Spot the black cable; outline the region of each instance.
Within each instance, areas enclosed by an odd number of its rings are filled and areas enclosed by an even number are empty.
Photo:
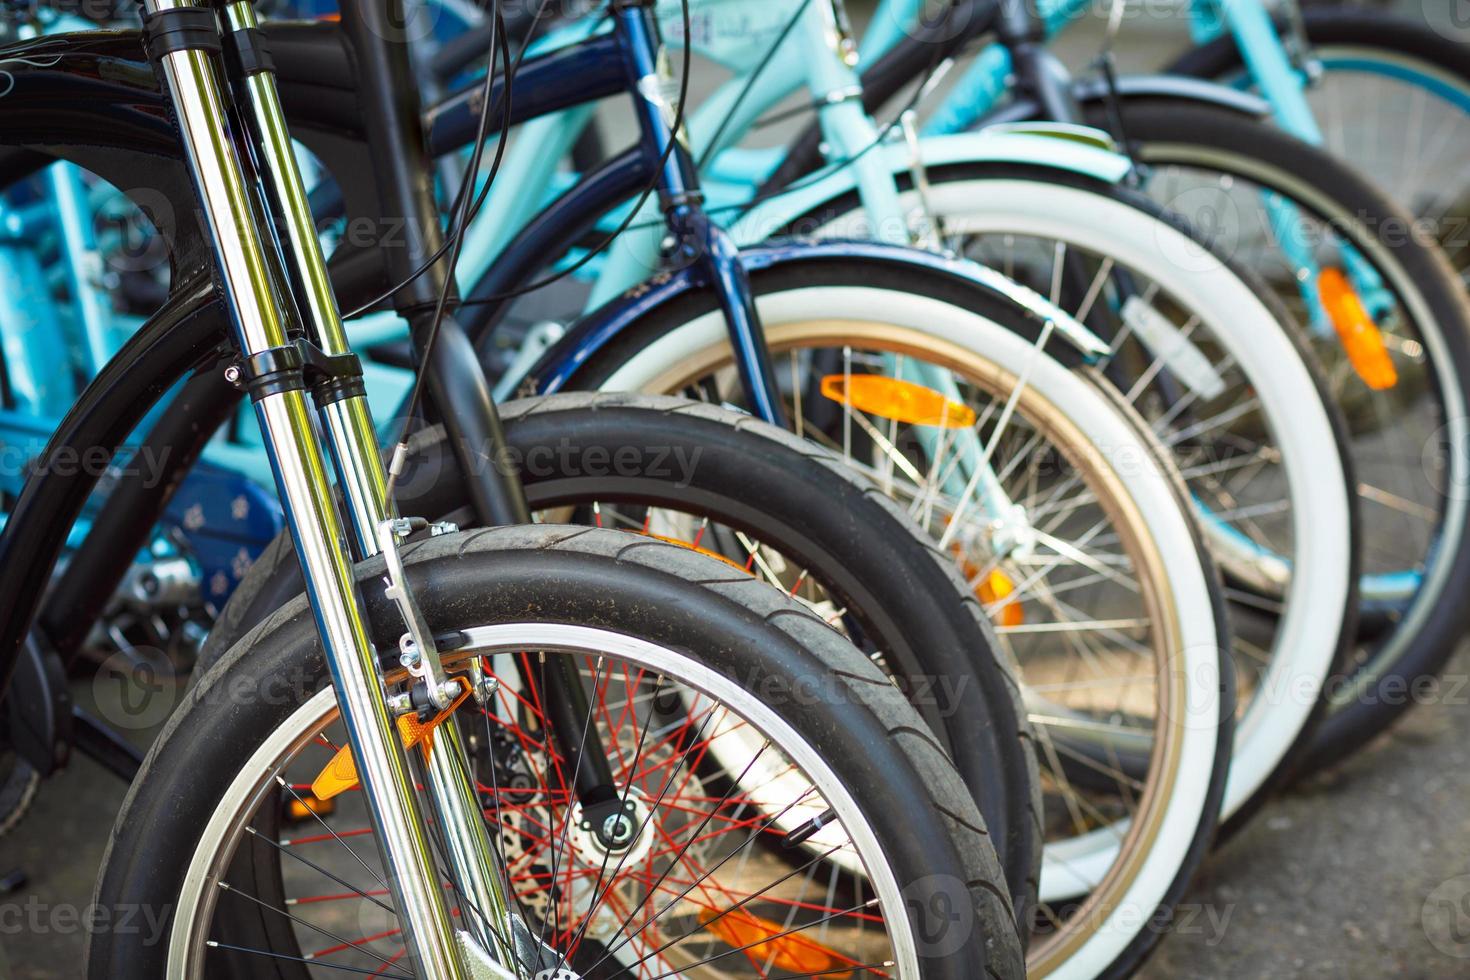
[[[500,168],[508,139],[508,125],[512,103],[513,78],[509,46],[500,9],[500,0],[494,0],[493,16],[495,27],[484,102],[481,113],[475,148],[471,155],[464,181],[454,203],[459,213],[451,212],[451,228],[446,243],[449,247],[449,260],[431,321],[420,354],[420,368],[416,373],[405,415],[406,420],[415,416],[432,360],[432,351],[447,309],[450,292],[454,289],[454,276],[464,239],[464,232],[478,207],[484,200]],[[494,76],[497,58],[502,58],[507,68],[502,97],[503,125],[492,166],[480,195],[474,196],[472,192],[479,172],[488,131],[490,79]],[[392,501],[403,453],[395,452],[388,474],[386,498]],[[401,441],[398,448],[407,450]]]
[[[791,184],[757,195],[747,201],[705,209],[708,214],[736,213],[751,209],[767,201],[803,189],[860,160],[871,151],[884,143],[901,124],[903,116],[917,105],[943,59],[937,50],[914,93],[891,121],[882,128],[871,142],[851,156],[831,162]],[[462,300],[462,306],[480,306],[496,303],[528,293],[554,283],[580,269],[608,247],[614,239],[629,229],[642,230],[663,225],[663,220],[649,221],[636,225],[631,224],[656,185],[651,185],[640,196],[628,215],[606,238],[571,265],[555,273],[525,285],[481,298]],[[688,78],[688,60],[686,56],[680,102],[676,122],[682,124],[684,100]],[[683,0],[685,19],[685,37],[689,36],[688,0]],[[660,169],[672,150],[672,142],[660,162]]]
[[[753,88],[755,82],[769,65],[806,10],[811,0],[801,0],[793,14],[750,75],[726,115],[717,128],[704,152],[696,164],[702,171],[716,151],[723,136],[739,108]],[[690,43],[686,32],[686,44]]]
[[[462,233],[462,229],[451,229],[451,235],[420,267],[404,279],[344,316],[344,321],[360,317],[388,299],[424,274],[448,252],[456,235]],[[509,93],[512,79],[522,62],[534,37],[535,29],[548,10],[551,0],[542,0],[527,28],[527,36],[506,72],[506,92],[500,137],[502,146],[509,135],[511,107]],[[486,75],[485,86],[482,96],[482,120],[476,139],[476,143],[483,142],[485,114],[489,107],[495,68],[495,51],[491,50],[492,60]],[[487,181],[469,214],[471,222],[477,216],[487,197],[491,181]],[[451,213],[458,208],[459,199],[473,183],[463,183],[450,207]],[[496,173],[492,168],[491,178]]]
[[[445,240],[435,252],[412,273],[377,296],[341,317],[344,321],[357,318],[387,300],[428,271],[447,253],[462,232],[458,226],[452,226]],[[499,49],[492,34],[491,59],[484,85],[480,118],[477,125],[474,156],[477,167],[488,132],[488,123],[495,70]],[[450,205],[451,214],[460,209],[462,202],[472,189],[477,175],[477,169],[470,169]],[[502,121],[508,121],[510,103],[509,94],[511,79],[507,73]],[[478,205],[483,202],[483,192],[471,214],[478,213]],[[502,148],[507,134],[502,130],[500,144]]]
[[[678,134],[683,125],[689,84],[691,59],[686,51],[681,73],[679,97],[670,139],[661,156],[654,177],[639,196],[629,213],[617,227],[583,256],[567,267],[557,272],[519,287],[476,300],[463,301],[462,306],[483,305],[517,297],[555,283],[577,271],[610,246],[612,242],[630,227],[645,203],[657,188],[660,174],[678,143]],[[686,37],[690,37],[691,23],[689,0],[681,0],[683,29]],[[658,220],[638,227],[648,227],[663,224]]]

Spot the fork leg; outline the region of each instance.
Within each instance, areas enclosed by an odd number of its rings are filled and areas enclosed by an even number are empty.
[[[236,51],[230,82],[245,108],[264,185],[283,224],[286,267],[292,278],[307,336],[330,358],[349,353],[349,345],[332,290],[278,94],[274,71],[252,53],[258,22],[250,0],[236,0],[225,7],[227,41]],[[449,871],[463,900],[461,924],[504,963],[512,961],[514,950],[496,937],[509,937],[512,930],[503,871],[498,865],[454,718],[449,720],[430,744],[424,770],[425,802],[440,830]],[[392,509],[379,459],[371,416],[357,375],[346,385],[323,385],[314,392],[321,422],[355,530],[355,543],[360,558],[379,553],[377,529]]]
[[[385,691],[353,574],[342,522],[336,509],[298,368],[294,379],[288,370],[262,374],[252,391],[253,400],[348,733],[416,972],[429,978],[463,978],[449,910],[415,800],[414,785],[386,704]],[[155,58],[174,108],[190,170],[215,250],[218,269],[228,297],[235,337],[248,365],[275,364],[271,357],[288,345],[286,322],[269,269],[244,170],[229,134],[225,109],[206,32],[194,32],[187,45],[173,50],[155,46]],[[174,0],[144,0],[149,27],[178,20],[173,11],[201,8]]]

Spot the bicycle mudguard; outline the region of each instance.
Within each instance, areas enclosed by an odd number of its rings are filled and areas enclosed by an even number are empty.
[[[1038,293],[976,263],[937,253],[867,241],[801,241],[761,245],[741,250],[741,260],[749,275],[829,260],[901,267],[909,276],[937,277],[992,301],[999,300],[1019,308],[1038,334],[1049,323],[1063,344],[1054,345],[1055,352],[1067,352],[1074,361],[1092,362],[1109,354],[1111,348],[1092,331]],[[517,397],[552,393],[572,387],[576,373],[608,344],[645,317],[707,285],[691,267],[660,273],[580,320],[545,353],[517,385]]]
[[[1079,174],[1114,185],[1123,179],[1132,165],[1126,157],[1072,137],[1070,133],[1043,134],[1037,131],[968,133],[922,138],[917,161],[908,143],[889,143],[870,151],[882,154],[893,176],[901,178],[912,175],[918,165],[925,168],[964,163],[1013,163]],[[747,212],[728,229],[737,246],[751,246],[782,232],[788,234],[798,219],[859,189],[856,176],[851,168],[841,168],[817,179],[807,178]]]

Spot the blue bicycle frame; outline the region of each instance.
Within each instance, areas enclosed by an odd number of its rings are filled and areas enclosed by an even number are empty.
[[[1191,35],[1200,44],[1229,32],[1233,34],[1247,68],[1248,81],[1266,98],[1278,125],[1298,138],[1319,146],[1323,136],[1306,98],[1306,89],[1314,70],[1308,51],[1288,52],[1262,0],[1190,0]],[[1013,66],[1008,48],[997,43],[984,48],[942,102],[932,110],[923,131],[928,136],[966,131],[983,123],[1004,94]],[[1298,233],[1303,217],[1290,202],[1270,193],[1263,197],[1270,224],[1284,253],[1299,273],[1301,295],[1310,315],[1310,326],[1319,336],[1329,336],[1334,332],[1315,285],[1321,270],[1305,236]],[[862,63],[871,63],[902,40],[906,28],[918,22],[923,0],[882,0],[861,48]],[[1393,306],[1393,298],[1373,266],[1354,249],[1344,247],[1341,257],[1359,296],[1370,313],[1378,317]],[[1036,14],[1048,37],[1054,36],[1089,9],[1089,0],[1041,0]]]

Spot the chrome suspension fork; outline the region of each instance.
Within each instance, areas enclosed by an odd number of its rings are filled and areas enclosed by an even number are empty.
[[[272,75],[260,61],[234,72],[245,82],[235,92],[252,135],[261,179],[283,220],[287,267],[296,288],[278,281],[280,268],[267,232],[257,222],[250,164],[236,152],[213,55],[221,49],[215,11],[183,0],[143,0],[150,52],[172,101],[186,157],[213,246],[243,364],[237,373],[251,395],[314,615],[410,955],[419,976],[459,980],[468,974],[419,807],[413,770],[401,746],[355,578],[342,516],[336,506],[307,403],[306,376],[312,369],[327,379],[314,387],[322,428],[346,503],[358,557],[377,552],[377,531],[391,514],[370,415],[333,297]],[[472,901],[499,895],[501,924],[505,925],[503,893],[458,737],[440,737],[429,761],[427,782],[441,828],[457,837],[447,847],[453,872]],[[223,11],[235,45],[256,26],[249,4],[233,3]],[[306,330],[292,329],[294,311]],[[294,292],[295,308],[283,301]]]

